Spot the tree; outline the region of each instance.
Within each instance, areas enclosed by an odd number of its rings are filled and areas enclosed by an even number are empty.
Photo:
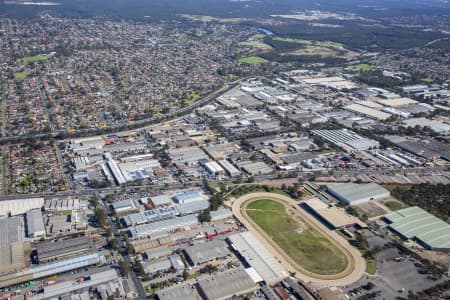
[[[95,215],[95,224],[99,227],[105,227],[107,223],[107,220],[106,215],[104,210],[101,206],[97,206],[95,209],[94,213]]]
[[[198,219],[198,220],[200,223],[209,222],[211,220],[210,211],[211,210],[207,209],[203,211],[199,214]]]
[[[118,263],[120,271],[123,277],[124,276],[128,276],[128,275],[130,272],[130,268],[128,264],[128,263],[123,260],[120,260]]]

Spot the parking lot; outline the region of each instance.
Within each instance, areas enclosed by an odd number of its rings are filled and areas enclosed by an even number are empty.
[[[409,290],[416,292],[432,287],[442,281],[443,279],[435,281],[429,278],[430,274],[419,274],[420,267],[416,267],[421,263],[410,257],[402,256],[398,249],[394,248],[388,248],[376,254],[377,262],[377,273],[372,276],[365,276],[357,282],[345,288],[351,299],[358,299],[367,293],[371,293],[376,291],[380,291],[380,295],[375,299],[393,299],[400,296],[406,297]],[[357,288],[367,285],[368,281],[376,285],[369,291]]]

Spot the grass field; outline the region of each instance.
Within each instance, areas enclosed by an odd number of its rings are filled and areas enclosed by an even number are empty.
[[[272,48],[271,46],[267,44],[260,41],[245,41],[247,42],[242,42],[238,43],[239,46],[252,48],[256,48],[264,50],[271,50]]]
[[[428,77],[420,79],[421,81],[427,84],[429,84],[433,83],[434,80],[431,78]]]
[[[404,206],[401,202],[397,201],[388,201],[384,203],[384,205],[393,211],[399,210],[400,209],[405,208],[405,204]]]
[[[375,259],[366,259],[366,272],[372,275],[374,275],[376,272],[377,267]]]
[[[23,72],[14,73],[14,78],[17,79],[25,79],[32,74],[29,72],[25,72],[27,71]]]
[[[28,64],[28,63],[44,61],[48,60],[48,56],[38,55],[36,56],[32,56],[21,58],[17,60],[17,63],[22,64]]]
[[[294,43],[304,45],[312,45],[312,41],[308,40],[298,39],[290,38],[274,37],[273,40],[284,42],[290,43]]]
[[[250,218],[276,242],[295,262],[306,270],[317,274],[326,275],[336,274],[344,271],[348,264],[346,257],[336,246],[314,229],[299,220],[294,220],[288,213],[284,205],[275,201],[262,199],[254,201],[247,206],[246,212]]]
[[[248,56],[250,57],[246,57],[239,59],[239,62],[249,64],[259,64],[268,62],[267,60],[261,57],[257,56]]]
[[[365,72],[370,71],[374,70],[373,69],[373,66],[369,64],[360,64],[352,66],[352,68],[356,69],[356,70]]]
[[[273,40],[290,43],[294,43],[303,45],[307,45],[311,46],[313,45],[318,47],[322,47],[331,48],[337,50],[343,49],[343,45],[340,43],[338,43],[330,41],[316,41],[300,39],[290,38],[274,37]]]

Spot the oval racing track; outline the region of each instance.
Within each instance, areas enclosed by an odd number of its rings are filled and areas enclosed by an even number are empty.
[[[343,237],[327,228],[319,221],[304,211],[298,206],[299,202],[283,195],[271,193],[258,192],[245,195],[233,201],[232,208],[233,213],[243,225],[257,237],[267,248],[289,273],[295,273],[295,277],[303,281],[312,282],[334,286],[342,286],[350,284],[360,279],[365,272],[366,264],[364,259],[359,251],[348,243]],[[274,242],[246,213],[246,208],[249,203],[260,199],[266,199],[275,201],[281,203],[287,207],[294,207],[297,217],[311,226],[336,246],[347,258],[348,264],[345,270],[337,274],[327,275],[317,274],[306,270],[299,265],[284,252],[279,245]]]

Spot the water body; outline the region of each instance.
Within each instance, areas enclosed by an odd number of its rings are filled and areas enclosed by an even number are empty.
[[[259,31],[269,36],[273,36],[274,34],[273,32],[265,28],[258,28],[258,32]]]

